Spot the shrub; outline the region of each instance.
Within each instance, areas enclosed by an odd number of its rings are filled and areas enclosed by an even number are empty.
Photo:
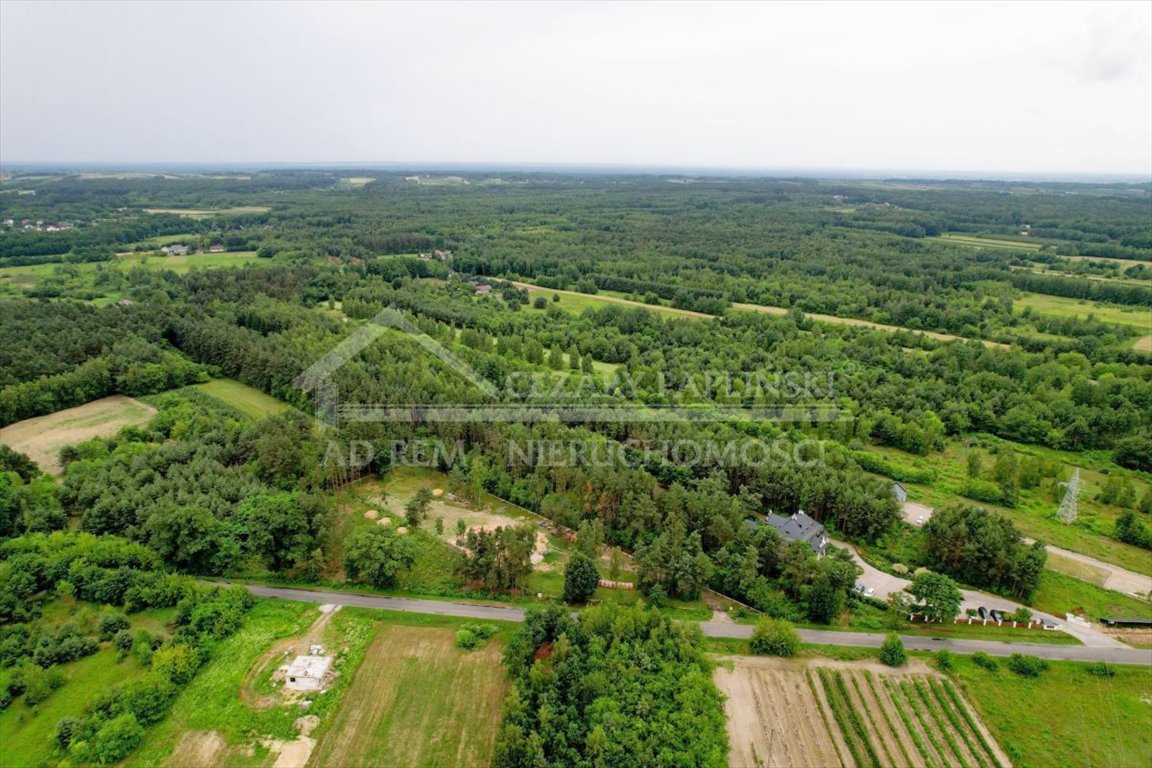
[[[880,654],[880,661],[886,665],[893,667],[899,667],[907,664],[907,655],[903,644],[898,635],[891,633],[886,638],[881,647]]]
[[[112,646],[117,650],[117,658],[121,661],[125,659],[133,649],[134,641],[133,637],[130,631],[126,629],[122,629],[115,634],[112,639]]]
[[[892,565],[892,571],[898,575],[906,575],[909,571],[908,567],[901,563],[896,563]]]
[[[541,310],[546,308],[548,303],[544,297],[540,296],[533,301],[533,305],[535,309]]]
[[[63,749],[67,749],[71,744],[77,735],[80,734],[85,725],[85,721],[75,717],[63,717],[57,724],[55,734],[56,744]]]
[[[1033,616],[1032,611],[1025,607],[1019,607],[1012,615],[1012,620],[1017,622],[1026,623],[1030,622]]]
[[[955,660],[953,654],[947,649],[942,649],[936,653],[936,664],[939,670],[947,672],[953,670],[955,666]]]
[[[989,671],[996,671],[998,668],[998,663],[985,652],[980,651],[973,654],[971,658],[975,664]]]
[[[99,636],[101,641],[110,641],[118,632],[129,629],[130,623],[126,615],[120,612],[108,612],[101,615],[98,627]]]
[[[1049,668],[1048,662],[1036,657],[1014,653],[1009,658],[1007,664],[1010,669],[1017,674],[1028,677],[1039,677],[1041,673]]]
[[[489,623],[468,623],[463,625],[462,629],[468,630],[481,640],[486,640],[493,636],[497,631],[497,626]]]
[[[1095,662],[1097,663],[1088,664],[1085,669],[1088,674],[1099,677],[1110,678],[1115,676],[1115,670],[1107,665],[1105,662]]]
[[[152,655],[152,667],[155,673],[165,680],[176,685],[183,685],[190,681],[194,675],[200,663],[199,655],[194,648],[183,644],[178,644],[160,648]]]
[[[481,645],[482,640],[471,631],[463,628],[457,631],[455,639],[455,643],[458,648],[469,650],[475,649]]]
[[[132,714],[123,714],[105,724],[94,736],[86,751],[88,760],[104,765],[119,762],[128,756],[138,745],[143,738],[144,730]]]
[[[799,651],[800,639],[798,634],[789,621],[777,619],[765,618],[758,622],[753,632],[750,643],[750,649],[754,654],[793,657]]]

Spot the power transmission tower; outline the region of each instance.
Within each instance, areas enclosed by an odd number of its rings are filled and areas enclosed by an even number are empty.
[[[1077,515],[1077,499],[1079,491],[1079,468],[1075,468],[1071,478],[1067,483],[1059,483],[1066,487],[1066,491],[1057,513],[1058,519],[1065,524],[1075,522]]]

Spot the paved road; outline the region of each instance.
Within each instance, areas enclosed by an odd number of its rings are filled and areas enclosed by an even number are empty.
[[[526,611],[521,608],[331,592],[248,585],[249,591],[260,597],[326,604],[335,604],[386,610],[444,615],[485,620],[522,621]],[[985,652],[991,655],[1005,656],[1017,652],[1054,660],[1093,661],[1106,661],[1111,663],[1152,665],[1152,650],[1141,650],[1124,647],[1068,646],[971,640],[938,640],[927,637],[902,636],[904,643],[910,649],[931,651],[946,648],[959,653]],[[879,647],[885,637],[879,634],[810,630],[798,630],[804,642],[821,644],[862,647]],[[749,638],[753,629],[750,625],[722,622],[705,622],[700,624],[705,635],[713,637]]]
[[[874,598],[885,600],[890,593],[905,590],[911,582],[875,568],[862,559],[852,546],[844,542],[831,540],[832,545],[849,550],[856,563],[863,571],[856,582],[875,590]],[[1061,630],[1074,637],[1086,646],[1121,649],[1129,648],[1118,640],[1100,631],[1094,626],[1084,626],[1029,607],[1035,618],[1059,626]],[[1003,597],[974,590],[961,589],[963,600],[961,606],[962,611],[981,607],[1008,612],[1015,612],[1022,604]]]

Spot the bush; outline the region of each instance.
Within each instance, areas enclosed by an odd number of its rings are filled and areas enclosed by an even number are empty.
[[[126,615],[120,612],[109,612],[101,615],[98,627],[99,636],[101,641],[109,641],[120,631],[126,630],[130,627],[130,623]]]
[[[750,649],[754,654],[787,657],[792,657],[799,651],[800,639],[798,634],[789,621],[777,619],[765,618],[758,622],[753,632],[750,643]]]
[[[947,672],[952,671],[955,667],[955,659],[952,653],[947,649],[942,649],[936,653],[936,666],[942,671]]]
[[[1115,670],[1103,662],[1095,662],[1097,663],[1088,664],[1085,669],[1088,674],[1099,677],[1110,678],[1115,676]]]
[[[887,636],[881,647],[880,654],[880,661],[886,665],[893,667],[899,667],[907,664],[907,655],[903,644],[898,635],[892,633]]]
[[[985,652],[980,651],[973,654],[971,658],[976,665],[990,671],[994,671],[998,670],[998,663]]]
[[[129,630],[124,629],[117,632],[112,639],[112,646],[117,650],[117,657],[119,661],[124,660],[131,652],[133,648],[134,642],[133,636]]]
[[[1033,616],[1032,611],[1025,607],[1019,607],[1012,615],[1012,620],[1022,623],[1027,623],[1031,621]]]
[[[1009,658],[1007,664],[1012,671],[1020,675],[1028,677],[1039,677],[1042,672],[1046,671],[1049,667],[1048,662],[1036,657],[1014,653]]]
[[[493,636],[497,631],[497,626],[489,623],[468,623],[463,625],[462,629],[468,630],[481,640],[486,640]]]
[[[119,762],[125,758],[138,746],[145,732],[132,714],[124,714],[111,720],[98,731],[87,748],[85,757],[89,760],[103,765]]]
[[[455,639],[456,647],[467,650],[475,649],[481,645],[482,640],[471,631],[463,628],[457,631]]]

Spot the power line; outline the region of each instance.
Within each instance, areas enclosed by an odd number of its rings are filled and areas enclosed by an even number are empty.
[[[1057,518],[1062,522],[1069,524],[1075,521],[1077,517],[1077,500],[1080,486],[1079,477],[1079,468],[1077,467],[1074,471],[1070,480],[1066,483],[1059,484],[1066,487],[1066,491],[1057,513]]]

